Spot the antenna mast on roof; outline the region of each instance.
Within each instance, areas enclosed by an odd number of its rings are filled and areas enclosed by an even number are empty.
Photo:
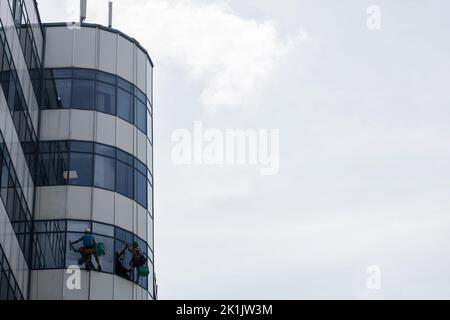
[[[109,1],[108,8],[109,8],[108,21],[108,27],[110,28],[112,27],[113,11],[113,2],[111,1]]]
[[[87,0],[80,0],[80,23],[82,23],[86,20],[87,10]]]

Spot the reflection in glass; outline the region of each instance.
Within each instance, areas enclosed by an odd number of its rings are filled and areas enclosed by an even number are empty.
[[[67,222],[67,231],[76,232],[83,232],[88,228],[90,228],[90,222],[88,221],[70,220],[68,221]]]
[[[146,208],[147,208],[147,181],[146,176],[137,171],[135,171],[135,200],[142,206]]]
[[[98,82],[96,89],[97,90],[96,95],[96,110],[99,111],[114,115],[116,114],[116,87],[111,85],[100,82]]]
[[[134,193],[134,177],[133,179],[134,172],[133,167],[129,166],[121,161],[117,161],[116,174],[116,190],[117,192],[126,196],[133,199]]]
[[[134,116],[133,107],[133,98],[132,94],[119,88],[118,91],[117,115],[119,117],[126,121],[133,123]]]
[[[70,167],[69,171],[64,172],[65,177],[69,182],[70,185],[88,186],[92,186],[92,154],[82,153],[70,153]]]
[[[135,100],[136,104],[136,116],[135,123],[136,127],[146,134],[147,132],[147,109],[145,104],[138,99]]]
[[[114,271],[114,240],[111,238],[103,236],[95,235],[95,236],[97,243],[100,243],[104,245],[105,251],[104,249],[104,254],[99,254],[99,258],[103,272],[113,273]]]
[[[73,82],[72,103],[72,107],[82,109],[88,110],[92,110],[94,106],[94,81],[88,80],[82,80],[74,79]]]
[[[107,236],[114,237],[114,228],[113,226],[95,222],[93,222],[93,233]]]
[[[72,81],[68,79],[63,79],[65,80],[56,80],[55,83],[56,90],[57,96],[57,108],[70,108],[71,106]]]
[[[115,190],[115,174],[114,176],[115,168],[115,160],[111,158],[97,155],[95,157],[94,186],[110,190]]]

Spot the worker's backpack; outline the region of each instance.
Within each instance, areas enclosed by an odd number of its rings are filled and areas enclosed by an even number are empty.
[[[96,252],[98,256],[104,256],[106,252],[105,251],[105,247],[103,243],[100,242],[96,244]]]
[[[141,266],[138,268],[138,272],[139,276],[147,277],[149,274],[149,270],[148,266],[147,266],[143,265],[145,266]]]

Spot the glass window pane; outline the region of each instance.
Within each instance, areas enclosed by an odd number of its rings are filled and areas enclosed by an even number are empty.
[[[97,187],[106,189],[111,190],[115,190],[115,159],[107,157],[96,155],[95,158],[94,182],[94,185]]]
[[[147,171],[146,165],[142,162],[139,159],[135,158],[135,168],[144,175],[146,175]]]
[[[72,105],[73,108],[77,108],[87,110],[92,110],[94,105],[94,81],[90,80],[73,80]]]
[[[81,267],[80,268],[84,267],[82,262],[81,255],[79,251],[80,247],[81,247],[80,244],[71,245],[71,242],[74,242],[78,240],[84,234],[80,233],[68,233],[67,235],[66,252],[66,267],[73,265],[77,265]]]
[[[124,230],[120,228],[116,228],[115,255],[115,273],[120,276],[129,280],[132,280],[132,275],[129,270],[131,266],[132,254],[130,247],[133,241],[133,236],[131,233]]]
[[[105,145],[101,144],[96,144],[95,147],[95,153],[98,154],[110,157],[115,158],[116,154],[116,149],[110,146]]]
[[[45,94],[44,98],[42,102],[41,109],[55,109],[62,108],[63,104],[60,100],[57,87],[55,80],[51,79],[53,80],[46,80],[45,83]],[[70,96],[69,94],[69,100],[66,102],[70,103]],[[69,87],[71,91],[71,83],[68,87]]]
[[[135,123],[136,127],[140,130],[145,134],[147,134],[147,109],[145,104],[138,99],[135,99],[136,107]]]
[[[93,165],[92,161],[93,159],[92,154],[78,153],[70,153],[70,168],[68,172],[65,172],[66,179],[68,179],[70,185],[92,186],[92,167]]]
[[[96,243],[99,244],[103,244],[104,248],[104,254],[99,254],[99,252],[97,252],[102,271],[103,272],[113,273],[114,271],[114,239],[112,238],[102,236],[98,235],[94,235]],[[94,262],[95,260],[95,255],[93,258]]]
[[[78,141],[70,141],[70,151],[73,152],[81,152],[92,153],[93,151],[93,144],[92,142]]]
[[[89,221],[84,221],[70,220],[68,221],[67,222],[67,231],[78,232],[86,232],[84,231],[88,228],[91,228],[91,225]]]
[[[69,152],[70,148],[69,147],[70,144],[69,141],[56,141],[51,143],[51,147],[53,151],[51,152]]]
[[[145,208],[147,208],[147,180],[145,175],[143,175],[136,170],[135,171],[135,199],[139,204]]]
[[[117,159],[130,165],[133,166],[134,160],[133,160],[134,158],[129,154],[121,150],[117,149]]]
[[[71,106],[71,94],[72,80],[69,80],[66,79],[62,80],[55,80],[55,83],[57,95],[57,104],[58,104],[57,108],[70,108]]]
[[[131,93],[133,92],[133,88],[134,86],[129,82],[119,77],[117,79],[118,86],[123,89]]]
[[[43,257],[44,268],[54,269],[59,268],[64,268],[65,243],[66,243],[65,237],[65,233],[42,233],[36,235]]]
[[[95,233],[107,236],[114,237],[114,227],[110,225],[94,222],[93,223],[93,228],[92,232]]]
[[[98,72],[97,75],[97,80],[109,83],[109,84],[116,85],[116,76],[102,72]]]
[[[74,69],[73,70],[73,76],[74,78],[85,79],[95,79],[95,76],[96,72],[92,70],[86,69],[80,69],[76,68]]]
[[[133,199],[134,181],[134,171],[132,166],[129,166],[120,161],[117,161],[116,166],[116,192],[117,192],[130,198]]]
[[[147,98],[145,94],[146,93],[143,93],[140,89],[136,88],[135,93],[137,98],[144,102],[148,99]]]
[[[53,186],[54,185],[65,185],[67,180],[67,174],[69,166],[69,158],[68,153],[47,153],[40,155],[41,165],[41,179],[40,184],[43,185]]]
[[[152,212],[153,208],[153,190],[152,186],[150,182],[148,182],[147,187],[147,195],[148,211]]]
[[[148,136],[150,141],[152,142],[152,134],[153,122],[152,115],[147,110],[147,136]]]
[[[117,113],[117,116],[128,122],[133,123],[134,114],[133,109],[133,98],[132,94],[125,91],[119,88],[118,91]]]
[[[112,85],[106,84],[101,82],[97,82],[96,93],[96,110],[102,112],[109,114],[115,115],[116,111],[116,87]]]
[[[35,227],[36,232],[40,233],[40,232],[44,233],[55,232],[65,232],[66,226],[65,221],[63,220],[49,220],[47,221],[35,221],[34,227]]]
[[[53,73],[54,78],[72,78],[72,69],[55,69],[54,68]]]

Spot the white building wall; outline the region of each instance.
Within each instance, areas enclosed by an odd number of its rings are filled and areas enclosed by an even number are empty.
[[[97,27],[67,28],[67,26],[49,26],[46,30],[47,43],[46,48],[45,68],[66,68],[70,67],[95,69],[117,75],[129,81],[151,97],[151,80],[146,79],[152,70],[150,61],[136,43],[115,32],[110,32]],[[68,219],[91,220],[108,224],[113,224],[137,235],[149,243],[153,243],[153,223],[150,213],[152,205],[148,211],[133,200],[114,192],[93,187],[67,186],[47,186],[36,188],[36,220]],[[42,110],[41,117],[40,141],[63,140],[76,140],[97,142],[118,148],[131,154],[146,164],[152,164],[152,147],[148,137],[143,134],[133,125],[115,116],[90,110],[63,109],[65,110]],[[63,270],[40,270],[32,272],[32,296],[36,299],[114,299],[118,300],[139,299],[148,299],[148,292],[132,282],[111,274],[82,271],[82,290],[75,292],[66,288],[65,283],[67,276]],[[149,290],[152,291],[153,279],[152,274],[149,278]],[[53,286],[57,292],[41,286]],[[48,283],[53,276],[54,282]]]
[[[152,88],[151,82],[152,65],[144,52],[133,42],[121,35],[117,33],[94,27],[70,28],[64,25],[47,27],[46,32],[47,41],[46,45],[45,68],[62,68],[71,67],[95,69],[117,75],[132,83],[145,93],[150,97]]]
[[[111,274],[94,272],[87,272],[82,270],[80,276],[80,289],[75,289],[66,285],[67,280],[72,275],[63,270],[38,270],[32,272],[32,285],[31,298],[34,300],[149,300],[148,296],[145,290],[131,282]],[[60,283],[64,283],[63,287]]]

